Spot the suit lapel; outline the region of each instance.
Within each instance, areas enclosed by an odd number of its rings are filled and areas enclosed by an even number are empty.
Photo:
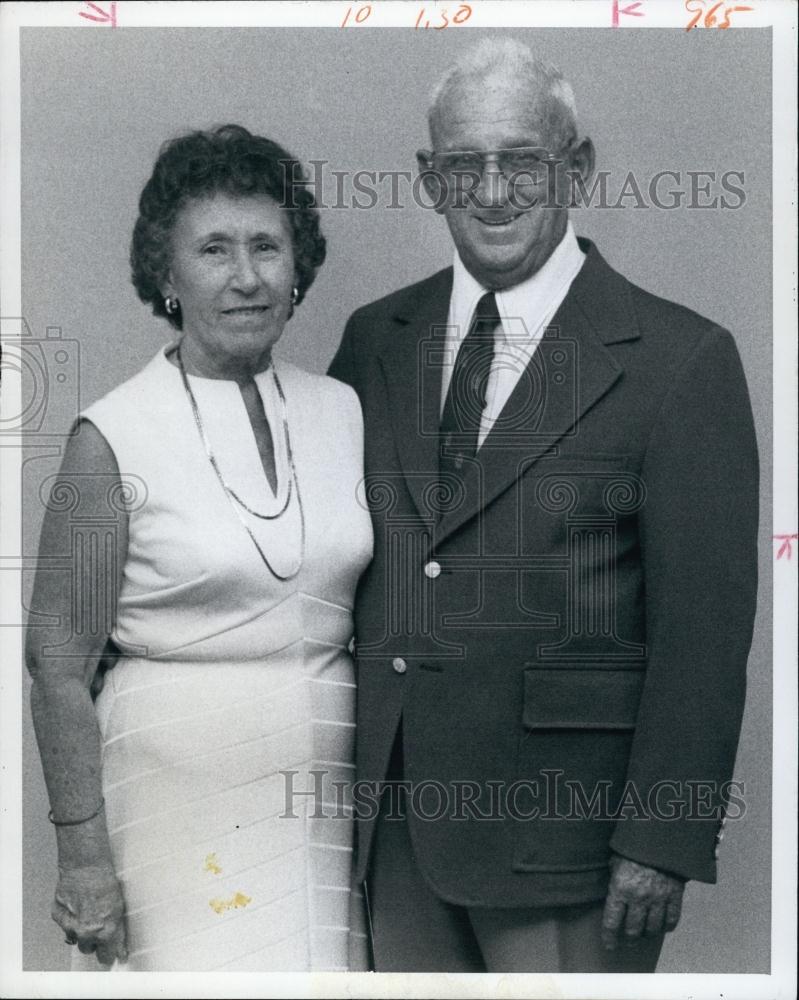
[[[503,493],[538,460],[567,435],[577,435],[581,418],[619,379],[624,371],[605,345],[638,337],[638,326],[630,303],[627,283],[605,263],[592,243],[580,240],[588,257],[500,416],[469,469],[464,468],[463,485],[466,493],[461,502],[442,516],[435,533],[438,545]]]
[[[434,519],[434,495],[438,479],[438,432],[440,417],[441,380],[452,277],[451,268],[434,275],[422,285],[415,287],[413,296],[401,303],[390,320],[389,339],[380,354],[388,395],[388,402],[396,446],[406,484],[421,517],[427,520]]]

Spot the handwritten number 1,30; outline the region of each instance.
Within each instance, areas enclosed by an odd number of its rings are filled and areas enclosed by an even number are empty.
[[[469,19],[472,13],[472,8],[466,4],[461,4],[452,18],[452,23],[456,25],[462,24]],[[431,25],[436,30],[441,30],[449,26],[450,20],[447,15],[446,10],[436,11],[439,17],[443,19],[443,23]],[[427,28],[431,27],[430,21],[426,19],[422,26],[422,20],[425,15],[425,8],[421,7],[415,26],[416,30],[421,27]]]

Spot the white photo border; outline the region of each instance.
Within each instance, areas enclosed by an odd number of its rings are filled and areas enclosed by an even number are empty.
[[[0,995],[26,997],[209,997],[294,996],[365,997],[459,996],[637,998],[772,998],[793,996],[796,982],[797,709],[796,576],[799,554],[773,561],[773,834],[771,974],[767,975],[684,975],[657,973],[648,976],[391,974],[187,974],[121,973],[109,978],[92,974],[22,971],[21,799],[21,628],[0,628],[3,671],[0,677],[0,811],[0,908]],[[774,532],[797,532],[797,469],[796,166],[797,6],[790,0],[748,0],[752,10],[735,30],[773,26],[773,328]],[[4,3],[0,9],[2,93],[0,136],[2,261],[0,316],[21,316],[20,211],[20,28],[24,26],[77,26],[79,11],[90,11],[91,4],[65,3]],[[621,30],[645,30],[649,27],[685,28],[688,17],[684,0],[645,0],[646,18],[638,20],[622,8],[641,5],[611,0],[541,0],[535,3],[475,0],[468,31],[488,27],[608,27],[615,13]],[[125,26],[229,26],[340,27],[348,2],[154,3],[119,0],[115,13]],[[2,484],[1,554],[19,549],[21,446],[14,439],[0,440],[0,480]],[[376,0],[367,30],[413,25],[412,15],[422,4]],[[4,607],[19,614],[21,567],[0,556],[0,598]],[[2,382],[2,405],[15,413],[21,397],[19,381],[12,375]],[[112,30],[107,26],[85,22],[85,30]],[[111,3],[99,0],[97,6],[110,11]],[[428,3],[431,12],[446,5]]]

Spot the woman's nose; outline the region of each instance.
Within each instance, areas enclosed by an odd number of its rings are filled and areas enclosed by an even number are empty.
[[[235,255],[233,263],[234,267],[232,277],[232,284],[238,289],[244,292],[251,293],[257,288],[260,281],[258,273],[254,266],[249,251],[245,250],[241,250]]]

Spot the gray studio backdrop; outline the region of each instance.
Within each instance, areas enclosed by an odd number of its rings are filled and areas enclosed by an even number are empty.
[[[429,90],[438,72],[479,37],[477,30],[418,31],[399,29],[97,29],[22,29],[22,136],[23,312],[34,338],[50,338],[41,356],[53,359],[59,327],[71,378],[60,386],[52,381],[47,430],[63,431],[78,406],[90,403],[140,368],[168,338],[168,328],[139,303],[129,282],[127,254],[140,191],[162,141],[182,131],[232,121],[275,138],[305,160],[328,160],[328,170],[414,170],[414,150],[427,144],[425,117]],[[746,202],[738,210],[636,207],[634,196],[623,207],[575,211],[575,230],[595,240],[611,264],[641,286],[693,308],[732,329],[743,359],[753,400],[762,458],[762,550],[760,607],[749,671],[749,698],[735,777],[746,785],[746,815],[727,825],[717,886],[689,885],[682,923],[663,949],[662,972],[767,972],[770,960],[771,602],[771,39],[769,30],[727,31],[546,29],[511,32],[560,65],[574,84],[582,128],[595,139],[599,167],[611,170],[612,205],[629,170],[645,181],[661,170],[682,171],[681,188],[690,193],[689,170],[744,171]],[[450,263],[452,250],[443,220],[424,208],[390,208],[390,191],[385,186],[374,209],[330,208],[323,213],[329,259],[286,332],[279,353],[315,371],[325,370],[352,309]],[[29,717],[27,680],[24,687],[24,964],[29,970],[66,969],[69,952],[48,913],[55,880],[55,841]],[[57,468],[62,438],[33,435],[25,457],[23,555],[35,552],[42,512],[38,486]]]

